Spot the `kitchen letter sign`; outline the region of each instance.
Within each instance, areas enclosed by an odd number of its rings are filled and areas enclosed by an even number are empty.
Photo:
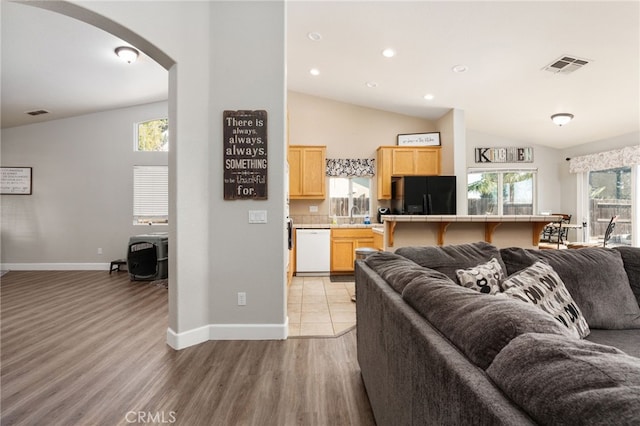
[[[533,148],[529,147],[495,147],[491,148],[475,148],[475,163],[526,163],[533,162]]]
[[[267,113],[264,109],[254,111],[224,111],[223,121],[224,177],[224,200],[249,199],[267,199],[267,173],[268,169],[267,152]]]

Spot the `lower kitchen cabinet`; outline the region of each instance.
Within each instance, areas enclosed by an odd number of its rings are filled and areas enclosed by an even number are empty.
[[[373,247],[373,231],[369,228],[335,228],[331,230],[331,263],[330,268],[332,273],[351,273],[354,271],[355,249],[363,247]]]

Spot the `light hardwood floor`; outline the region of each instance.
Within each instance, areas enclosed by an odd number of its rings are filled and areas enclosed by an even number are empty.
[[[195,426],[204,425],[375,425],[356,361],[355,330],[336,338],[298,338],[285,341],[212,341],[179,351],[172,350],[165,342],[167,323],[167,290],[146,282],[130,282],[126,273],[53,271],[41,272],[12,271],[0,278],[1,315],[0,380],[2,425],[95,425],[168,424]]]

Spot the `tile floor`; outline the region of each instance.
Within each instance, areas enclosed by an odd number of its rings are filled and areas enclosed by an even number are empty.
[[[329,277],[302,277],[294,276],[288,291],[288,302],[289,336],[293,337],[302,336],[330,336],[339,334],[353,327],[356,323],[356,316],[355,303],[351,301],[351,296],[355,294],[355,282],[331,282]]]

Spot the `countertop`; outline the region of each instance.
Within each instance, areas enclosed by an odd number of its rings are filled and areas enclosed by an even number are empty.
[[[378,228],[382,229],[383,225],[378,223],[366,224],[361,223],[349,224],[295,224],[293,225],[295,229],[327,229],[338,228],[342,229],[355,228]]]
[[[466,215],[384,215],[382,220],[392,222],[551,222],[560,220],[560,216],[554,215]]]

